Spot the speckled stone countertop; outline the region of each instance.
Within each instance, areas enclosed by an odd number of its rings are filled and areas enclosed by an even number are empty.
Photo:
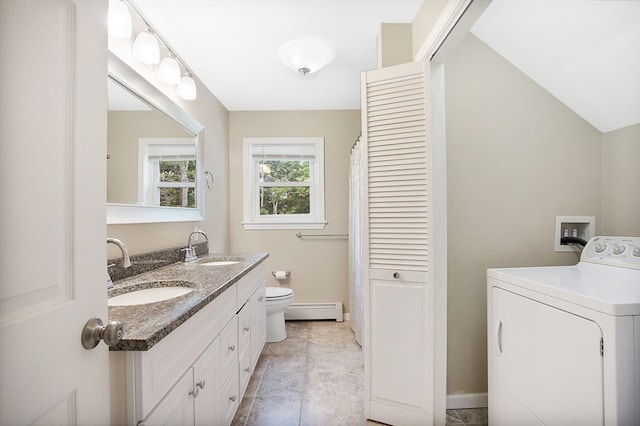
[[[268,253],[254,253],[233,255],[221,254],[208,254],[200,257],[194,262],[178,262],[116,282],[113,288],[108,290],[108,297],[147,287],[149,282],[170,281],[186,282],[195,289],[189,293],[166,301],[128,306],[112,306],[108,308],[110,320],[120,320],[124,328],[124,334],[120,344],[109,348],[115,351],[147,351],[183,323],[230,287],[268,257]],[[206,266],[201,264],[218,260],[235,260],[240,262],[235,264],[222,266]]]

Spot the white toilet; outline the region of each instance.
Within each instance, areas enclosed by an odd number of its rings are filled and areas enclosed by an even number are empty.
[[[266,341],[270,343],[277,342],[285,340],[287,336],[285,327],[284,312],[287,307],[292,303],[294,295],[293,290],[281,287],[266,287],[267,336]]]

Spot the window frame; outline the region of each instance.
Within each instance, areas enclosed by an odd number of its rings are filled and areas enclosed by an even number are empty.
[[[243,220],[242,224],[245,230],[283,229],[323,229],[326,224],[325,215],[324,160],[324,137],[265,137],[263,138],[243,138]],[[300,183],[275,182],[268,185],[259,185],[258,167],[254,167],[255,158],[266,146],[271,151],[281,147],[289,153],[297,148],[302,152],[308,152],[311,147],[314,151],[313,159],[310,163],[310,180],[309,184],[310,200],[310,214],[260,215],[259,188],[263,186],[308,186]]]
[[[179,145],[183,145],[187,147],[194,146],[194,156],[188,160],[196,162],[196,176],[198,168],[198,160],[197,149],[194,145],[193,139],[187,138],[139,138],[138,143],[139,154],[138,159],[138,201],[139,205],[158,207],[177,208],[186,208],[182,206],[160,206],[160,188],[193,188],[196,196],[196,209],[198,205],[196,182],[160,182],[159,164],[162,160],[150,158],[149,152],[152,147],[169,147]],[[174,161],[187,160],[186,158],[179,159],[168,159],[165,161]]]

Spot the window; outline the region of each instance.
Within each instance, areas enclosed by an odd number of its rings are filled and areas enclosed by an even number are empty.
[[[141,164],[139,178],[139,200],[142,205],[169,207],[196,207],[195,185],[196,175],[196,147],[192,138],[140,138],[139,143],[139,160]]]
[[[324,139],[320,137],[302,138],[297,136],[286,138],[244,138],[244,229],[321,229],[326,225],[324,211]]]

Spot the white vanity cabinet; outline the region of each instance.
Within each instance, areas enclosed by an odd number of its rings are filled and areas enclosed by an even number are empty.
[[[238,329],[239,361],[239,378],[240,394],[244,393],[266,342],[266,299],[264,281],[258,285],[249,299],[239,312],[238,317],[239,325]]]
[[[220,405],[219,400],[219,391],[214,387],[219,380],[219,366],[218,359],[220,351],[220,337],[214,340],[193,365],[179,380],[156,407],[152,411],[139,425],[153,426],[158,425],[210,425],[219,424]]]
[[[264,292],[264,265],[256,267],[155,345],[147,351],[112,352],[112,374],[123,373],[126,382],[115,392],[120,392],[126,407],[126,425],[228,425],[232,422],[266,339],[266,314]],[[124,420],[116,405],[112,410],[112,424],[124,424]]]

